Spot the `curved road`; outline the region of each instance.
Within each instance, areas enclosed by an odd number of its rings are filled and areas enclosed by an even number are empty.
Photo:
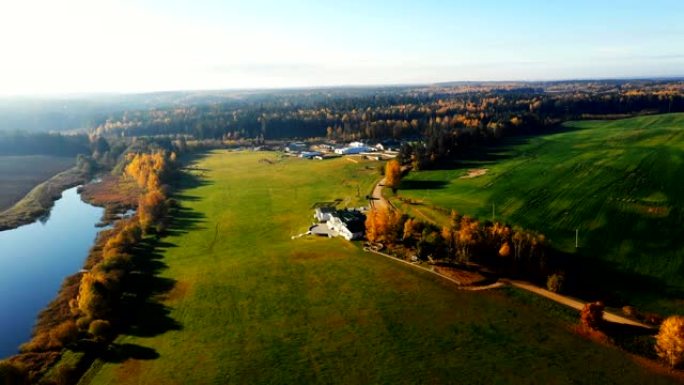
[[[390,208],[394,207],[383,197],[382,192],[384,186],[385,180],[384,176],[375,186],[372,192],[371,206],[374,208],[383,209]]]

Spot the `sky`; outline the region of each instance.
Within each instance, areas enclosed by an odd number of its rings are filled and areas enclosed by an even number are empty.
[[[195,89],[236,89],[433,83],[451,81],[513,80],[539,80],[684,76],[684,0],[591,0],[443,1],[437,0],[403,1],[347,0],[343,1],[265,0],[0,0],[0,95],[12,95],[111,92],[140,92]]]

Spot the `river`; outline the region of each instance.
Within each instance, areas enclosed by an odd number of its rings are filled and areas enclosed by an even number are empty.
[[[102,217],[103,209],[87,204],[81,200],[76,187],[63,191],[61,198],[56,201],[47,220],[39,221],[17,228],[0,232],[0,358],[15,354],[19,345],[29,340],[33,326],[38,314],[56,295],[64,278],[79,271],[82,267],[99,229],[95,226]]]

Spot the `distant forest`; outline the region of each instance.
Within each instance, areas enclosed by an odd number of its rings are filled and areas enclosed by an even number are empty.
[[[613,80],[609,81],[581,81],[526,83],[458,83],[408,87],[314,89],[310,90],[180,92],[132,95],[116,95],[40,101],[14,100],[0,109],[0,150],[0,155],[18,153],[79,153],[89,148],[88,140],[98,137],[114,138],[149,137],[183,138],[202,140],[236,140],[241,139],[270,140],[319,137],[342,140],[401,138],[411,138],[424,144],[416,150],[433,159],[451,155],[458,148],[511,135],[541,131],[567,120],[619,118],[633,115],[684,111],[684,80]],[[26,135],[26,131],[70,132],[90,135]]]

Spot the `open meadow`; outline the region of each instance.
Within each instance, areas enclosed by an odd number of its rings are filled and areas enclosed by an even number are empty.
[[[578,316],[572,311],[510,288],[476,293],[457,290],[452,284],[425,272],[362,251],[359,245],[338,239],[303,237],[292,241],[291,236],[307,231],[315,203],[339,200],[341,206],[359,206],[378,178],[374,162],[350,162],[343,158],[324,161],[282,158],[276,153],[215,151],[191,164],[176,196],[182,207],[175,212],[170,236],[163,239],[157,253],[149,257],[160,273],[149,285],[159,285],[156,301],[132,316],[148,320],[148,327],[133,330],[115,341],[128,355],[107,362],[98,359],[79,384],[302,384],[306,383],[377,384],[458,383],[621,384],[668,383],[667,379],[646,371],[619,350],[586,340],[570,330]]]
[[[405,201],[412,200],[412,204],[396,202],[416,216],[439,221],[444,220],[450,209],[485,220],[496,220],[538,231],[546,235],[558,250],[590,258],[594,266],[611,273],[598,278],[615,284],[627,286],[626,290],[653,290],[657,295],[625,293],[626,298],[644,306],[667,312],[681,309],[684,287],[684,182],[684,114],[671,114],[612,121],[588,121],[567,123],[558,132],[547,135],[507,139],[502,145],[483,149],[444,169],[412,172],[403,180],[399,194]],[[579,229],[579,252],[575,248],[575,229]],[[672,297],[676,301],[662,300],[656,297]]]
[[[39,155],[27,155],[23,156],[0,156],[0,196],[0,213],[19,201],[34,187],[55,175],[75,165],[75,157],[63,157]]]

